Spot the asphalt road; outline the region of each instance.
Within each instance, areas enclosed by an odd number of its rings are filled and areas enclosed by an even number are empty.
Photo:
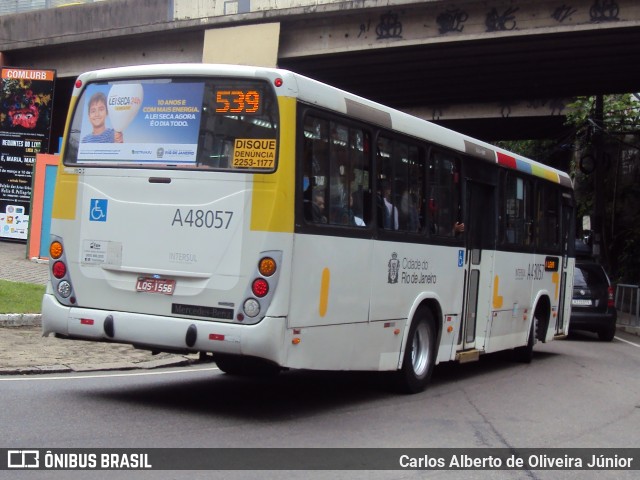
[[[146,371],[0,377],[3,405],[2,423],[3,445],[8,448],[88,448],[205,447],[210,448],[289,447],[508,448],[638,447],[640,424],[640,343],[637,336],[623,336],[608,344],[597,341],[595,336],[585,335],[536,347],[534,361],[528,365],[514,363],[504,354],[486,356],[479,362],[465,365],[453,364],[437,366],[431,387],[419,395],[402,396],[389,391],[380,375],[292,371],[271,379],[234,378],[220,373],[213,365]],[[395,470],[370,472],[302,471],[232,472],[28,472],[23,478],[288,478],[380,478],[389,479],[438,478],[463,478],[600,479],[637,478],[637,471],[568,471],[546,470],[510,471],[417,471]]]

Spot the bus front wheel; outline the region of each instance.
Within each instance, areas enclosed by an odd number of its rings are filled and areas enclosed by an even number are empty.
[[[407,393],[417,393],[423,391],[426,387],[430,379],[434,366],[435,354],[436,332],[432,315],[430,311],[426,309],[416,315],[421,315],[415,318],[410,328],[401,368],[396,374],[397,385],[402,392]]]

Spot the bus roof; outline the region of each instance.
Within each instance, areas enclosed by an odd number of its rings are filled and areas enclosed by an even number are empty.
[[[202,64],[184,63],[182,64],[162,64],[119,67],[87,72],[78,77],[85,83],[89,81],[106,81],[120,78],[168,76],[208,76],[217,75],[268,78],[272,81],[279,77],[284,80],[279,94],[297,97],[303,102],[377,124],[377,125],[422,139],[465,153],[474,157],[572,188],[572,181],[567,173],[535,161],[411,115],[290,71],[276,68],[220,64]],[[77,86],[73,95],[79,94]]]

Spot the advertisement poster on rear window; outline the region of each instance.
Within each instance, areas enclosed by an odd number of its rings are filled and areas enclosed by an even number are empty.
[[[0,120],[0,238],[26,240],[28,236],[28,230],[32,184],[33,167],[38,153],[47,153],[49,144],[55,79],[55,70],[37,70],[3,67],[1,71]]]
[[[83,95],[83,102],[76,111],[76,115],[83,115],[78,152],[78,163],[105,164],[155,164],[194,165],[196,158],[204,87],[203,83],[131,83],[99,84],[89,85]]]

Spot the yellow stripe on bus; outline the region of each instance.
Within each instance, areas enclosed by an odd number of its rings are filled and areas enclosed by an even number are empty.
[[[498,309],[502,308],[504,299],[502,295],[499,294],[499,284],[500,284],[498,275],[495,275],[494,280],[493,303],[493,308]]]
[[[328,307],[328,303],[330,280],[330,271],[328,268],[324,268],[322,272],[321,283],[320,295],[319,308],[319,313],[320,317],[324,317],[326,315]]]
[[[52,218],[57,219],[74,220],[76,216],[76,211],[79,175],[75,173],[67,173],[63,164],[63,160],[65,152],[65,146],[63,143],[60,155],[60,160],[58,164],[52,209]],[[78,96],[72,96],[69,107],[69,111],[73,111],[78,100]],[[68,134],[70,127],[70,115],[66,123],[65,131]]]
[[[59,164],[54,194],[54,199],[52,209],[52,218],[59,219],[74,220],[76,215],[76,207],[78,187],[78,175],[66,173],[63,166]]]
[[[250,230],[292,233],[294,226],[295,156],[295,130],[294,126],[296,121],[296,99],[288,97],[279,97],[280,119],[280,139],[277,171],[271,174],[254,174],[253,179],[253,188]]]
[[[558,272],[554,272],[553,274],[552,272],[552,282],[554,283],[555,287],[554,296],[554,300],[557,300],[559,296],[560,278],[560,276]]]
[[[541,166],[536,165],[532,165],[531,168],[533,175],[549,180],[555,183],[560,183],[559,177],[557,173],[550,170]]]

